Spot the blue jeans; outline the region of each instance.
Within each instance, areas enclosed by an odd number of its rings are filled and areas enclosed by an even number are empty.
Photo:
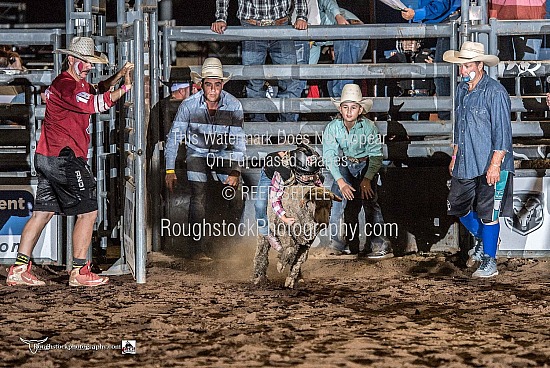
[[[297,60],[297,64],[309,64],[310,52],[310,46],[309,41],[295,41],[296,54]],[[305,87],[305,81],[300,81],[303,82],[304,89]]]
[[[367,40],[344,40],[342,41],[334,41],[334,51],[335,57],[334,64],[355,64],[361,61],[367,49],[369,41]],[[350,84],[354,82],[353,80],[331,80],[326,83],[330,97],[340,97],[343,88],[346,84]]]
[[[255,201],[255,216],[259,234],[262,235],[268,235],[269,231],[268,223],[267,210],[269,195],[269,189],[271,185],[271,180],[266,175],[262,168],[258,183],[258,187],[256,193],[257,197]]]
[[[344,209],[346,205],[347,200],[342,197],[342,194],[336,181],[334,181],[331,188],[332,192],[342,198],[342,202],[333,201],[332,204],[329,223],[330,235],[330,247],[340,251],[344,251],[346,247],[346,243],[343,229],[341,228],[343,219]]]
[[[193,151],[188,149],[186,158],[187,168],[187,177],[191,191],[189,210],[189,224],[202,224],[206,219],[206,206],[208,195],[208,184],[209,178],[212,178],[212,172],[215,171],[219,181],[224,182],[227,178],[231,171],[231,168],[214,166],[208,164],[207,158],[193,155]]]
[[[354,194],[355,198],[351,201],[333,202],[330,219],[331,239],[331,247],[338,250],[344,250],[347,244],[351,253],[355,254],[359,252],[359,234],[360,230],[358,217],[362,207],[365,214],[365,223],[372,224],[378,223],[384,224],[382,212],[377,200],[377,176],[372,180],[371,185],[374,192],[374,197],[367,199],[360,199],[360,184],[368,168],[368,163],[364,162],[353,164],[347,162],[347,166],[342,164],[339,168],[344,180],[356,190]],[[342,195],[335,181],[331,189],[336,195]],[[343,215],[346,228],[343,233],[339,225]],[[368,247],[373,239],[367,236],[366,247]],[[382,238],[376,237],[376,241],[385,242]],[[333,232],[337,229],[336,233]]]
[[[303,64],[308,65],[310,56],[310,45],[309,41],[295,41],[296,54],[297,60],[297,64]],[[301,94],[306,89],[307,85],[307,80],[300,80],[300,86]],[[300,114],[294,114],[295,118],[291,121],[297,121]]]
[[[450,78],[438,77],[434,79],[436,95],[441,97],[450,96]],[[445,37],[438,38],[436,43],[435,60],[436,63],[443,62],[443,56],[444,52],[450,49],[450,39]],[[451,115],[450,116],[450,111],[441,111],[437,113],[440,120],[449,120]]]
[[[372,236],[366,233],[367,229],[360,229],[358,217],[362,207],[365,215],[365,224],[381,224],[383,229],[384,221],[380,205],[378,203],[377,184],[378,176],[375,176],[371,184],[374,196],[368,199],[361,199],[359,194],[360,192],[360,185],[362,180],[362,176],[353,178],[352,185],[355,189],[355,198],[347,203],[344,213],[344,221],[347,227],[346,242],[349,248],[350,252],[354,254],[359,252],[359,233],[363,232],[366,236],[365,246],[368,250],[369,246],[374,249],[373,244],[383,245],[385,240],[379,236]],[[368,228],[369,232],[372,227]]]
[[[297,64],[295,41],[260,40],[256,41],[242,41],[242,65],[264,65],[269,52],[273,64],[293,65]],[[278,98],[300,98],[302,93],[302,85],[300,80],[291,79],[289,80],[278,80]],[[266,93],[264,87],[265,80],[248,80],[246,88],[247,98],[266,98]],[[280,113],[280,121],[297,121],[298,115],[294,113]],[[251,114],[251,121],[268,121],[265,114]],[[256,27],[246,22],[241,21],[241,25],[245,27]]]
[[[303,64],[307,65],[309,64],[310,52],[310,45],[309,41],[295,41],[296,54],[297,60],[297,64]],[[302,80],[301,79],[300,84],[302,91],[306,88],[307,82],[306,80]]]
[[[330,236],[331,238],[330,247],[334,249],[342,251],[346,248],[347,244],[345,235],[346,231],[341,225],[341,224],[344,219],[344,212],[348,201],[344,198],[341,202],[333,201],[331,211],[329,223],[330,224],[329,228],[331,232]],[[343,161],[339,168],[340,173],[348,184],[352,183],[354,175],[360,175],[363,170],[366,170],[367,166],[367,162],[363,162],[356,164],[352,164],[347,161]],[[342,198],[342,194],[336,181],[334,181],[331,188],[331,191]]]
[[[309,64],[313,65],[317,64],[320,58],[322,47],[322,43],[324,46],[324,43],[314,42],[310,49]]]
[[[540,37],[525,37],[526,46],[525,53],[523,59],[524,60],[539,60],[540,55],[540,51],[542,44],[542,38]]]

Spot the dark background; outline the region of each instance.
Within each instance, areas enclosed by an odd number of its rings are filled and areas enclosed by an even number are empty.
[[[215,0],[172,0],[172,14],[178,26],[209,26],[215,19]],[[388,7],[379,1],[373,0],[338,0],[339,5],[355,14],[366,23],[396,23],[405,22],[401,17],[399,12]],[[27,5],[27,16],[26,23],[65,23],[65,0],[23,0]],[[371,55],[374,48],[380,51],[377,58],[382,56],[384,50],[390,50],[395,48],[395,42],[391,40],[379,40],[371,43],[367,55]],[[236,16],[238,0],[229,0],[228,25],[239,25]],[[117,2],[113,0],[107,0],[107,22],[116,22],[117,18],[116,9]],[[406,4],[416,0],[404,0]]]
[[[208,25],[214,20],[215,6],[215,0],[173,0],[173,17],[179,26],[187,25],[191,26]],[[27,6],[27,23],[56,23],[65,22],[65,0],[26,0]],[[367,21],[369,17],[369,5],[374,0],[338,0],[340,6],[353,12],[360,18]],[[374,5],[376,8],[377,22],[382,23],[403,22],[398,12],[391,9],[377,1]],[[116,1],[111,0],[107,0],[107,21],[116,21]],[[236,24],[236,19],[235,15],[237,6],[237,0],[230,0],[230,15],[229,24]]]

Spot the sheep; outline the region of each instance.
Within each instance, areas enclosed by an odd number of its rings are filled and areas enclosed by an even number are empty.
[[[294,288],[296,282],[301,276],[301,266],[306,261],[310,247],[319,231],[329,223],[330,211],[332,200],[341,201],[342,199],[324,187],[319,187],[296,185],[292,185],[285,188],[285,192],[282,199],[282,204],[285,209],[287,217],[293,217],[296,222],[292,225],[287,225],[272,211],[268,210],[269,230],[278,237],[282,247],[276,268],[281,274],[288,265],[289,275],[285,281],[285,287]],[[263,236],[259,236],[254,262],[254,283],[258,284],[267,280],[266,275],[268,260],[269,245]]]

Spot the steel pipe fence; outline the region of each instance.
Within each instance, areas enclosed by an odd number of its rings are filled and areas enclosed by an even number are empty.
[[[297,41],[302,40],[310,40],[323,41],[353,39],[399,39],[406,38],[417,39],[445,37],[451,37],[452,26],[448,24],[419,24],[397,23],[395,24],[367,24],[350,26],[309,26],[307,30],[297,30],[290,26],[277,26],[255,27],[229,26],[222,35],[211,31],[210,27],[200,26],[171,26],[163,29],[163,36],[172,41],[231,42],[250,40],[277,40],[284,39]]]
[[[550,21],[504,21],[490,20],[490,24],[472,24],[465,15],[462,23],[429,25],[421,24],[371,24],[351,27],[339,26],[312,26],[306,31],[299,31],[289,27],[229,27],[224,35],[215,34],[207,27],[177,27],[169,22],[160,24],[156,18],[156,5],[151,1],[136,1],[133,10],[126,10],[125,0],[117,0],[117,41],[104,37],[105,23],[104,14],[98,14],[90,0],[84,0],[82,11],[74,12],[74,1],[67,0],[67,39],[77,34],[93,36],[114,65],[114,54],[118,54],[118,65],[122,66],[126,60],[136,62],[136,76],[151,75],[150,106],[159,100],[160,81],[169,82],[170,72],[177,72],[177,68],[172,67],[172,43],[177,42],[236,42],[249,39],[266,40],[283,39],[300,40],[318,40],[424,38],[449,37],[453,49],[458,48],[459,41],[476,38],[476,34],[488,34],[488,49],[495,53],[497,36],[539,34],[550,34]],[[107,194],[106,178],[121,178],[135,188],[135,210],[123,215],[120,222],[126,223],[130,215],[135,222],[135,274],[137,282],[145,282],[146,237],[145,226],[145,163],[143,155],[145,150],[145,87],[143,78],[136,78],[135,88],[122,108],[118,119],[114,111],[96,116],[95,133],[96,148],[94,152],[102,197]],[[302,79],[419,79],[450,76],[453,95],[458,75],[453,65],[445,63],[428,64],[365,64],[343,65],[267,65],[255,66],[227,65],[223,67],[237,80],[257,79],[278,80],[291,78]],[[383,136],[389,133],[391,124],[399,124],[410,137],[434,136],[435,140],[400,142],[406,144],[405,157],[430,157],[438,153],[451,154],[452,120],[440,122],[391,120],[376,122]],[[335,113],[334,104],[328,99],[243,99],[242,103],[246,113]],[[452,97],[374,97],[373,113],[455,111]],[[286,137],[310,134],[314,136],[323,130],[327,122],[309,121],[307,122],[271,124],[245,122],[245,132],[251,136],[265,134],[271,137],[281,134]],[[544,77],[548,74],[550,61],[502,62],[490,71],[490,76],[502,78]],[[62,30],[0,30],[3,42],[18,45],[50,43],[56,48],[61,47]],[[32,71],[24,76],[0,75],[0,85],[14,82],[18,78],[24,78],[35,86],[49,85],[60,70],[61,55],[56,55],[55,71]],[[517,121],[512,124],[514,137],[539,138],[548,136],[548,123],[543,121]],[[519,159],[547,158],[548,145],[514,145],[514,151]],[[544,96],[527,97],[513,96],[512,109],[515,113],[530,111],[534,105],[541,109],[545,106]],[[275,145],[251,144],[248,153],[251,160],[261,159],[267,152],[292,147],[284,143]],[[26,112],[37,123],[44,117],[45,107],[39,105]],[[117,121],[123,121],[120,135],[114,140],[104,139],[117,129]],[[396,157],[391,146],[384,144],[384,157]],[[0,107],[0,115],[18,111],[19,107]],[[120,149],[123,159],[105,164],[108,157],[112,160]],[[149,42],[149,60],[144,59],[143,44]],[[105,209],[101,216],[104,220],[108,217],[107,202],[102,200],[101,204]],[[18,153],[23,147],[16,143],[12,148]],[[199,70],[201,66],[192,66],[192,70]],[[469,1],[464,0],[465,6],[469,7]],[[257,172],[251,168],[244,172]],[[170,93],[164,86],[164,94]],[[39,135],[39,123],[36,127]]]

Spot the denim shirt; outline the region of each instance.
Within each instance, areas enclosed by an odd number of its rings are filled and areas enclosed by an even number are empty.
[[[244,115],[242,106],[239,100],[225,91],[221,92],[218,108],[214,116],[210,117],[202,90],[183,101],[179,108],[171,128],[167,136],[165,149],[166,169],[174,169],[178,150],[181,140],[187,145],[187,156],[202,157],[220,157],[227,160],[231,160],[231,166],[233,170],[240,171],[238,163],[243,160],[246,149],[245,142],[245,134],[243,128]]]
[[[458,85],[456,95],[456,108],[453,145],[458,146],[457,155],[453,171],[453,176],[460,179],[471,179],[485,174],[488,170],[494,150],[507,151],[500,170],[514,171],[512,145],[511,102],[509,95],[503,86],[497,81],[484,74],[482,78],[472,91],[468,92],[468,84],[463,82]]]
[[[371,120],[364,118],[360,118],[348,133],[342,119],[334,119],[326,126],[322,136],[323,156],[323,160],[334,179],[336,181],[343,177],[339,168],[340,165],[349,165],[341,160],[339,153],[341,149],[343,155],[356,158],[369,157],[383,157],[382,146],[382,138],[379,133],[379,130]],[[374,172],[365,177],[372,179],[377,172]],[[370,160],[374,163],[377,160]]]

